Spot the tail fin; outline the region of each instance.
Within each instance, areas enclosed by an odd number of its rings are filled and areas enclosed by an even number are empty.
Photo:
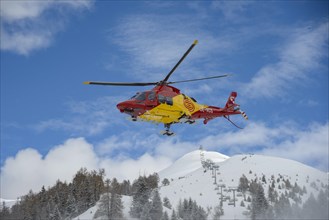
[[[237,92],[233,92],[235,91],[231,92],[231,93],[226,103],[225,107],[227,110],[231,110],[233,111],[236,106],[240,106],[239,105],[235,103],[235,99],[237,96]]]
[[[237,92],[232,91],[227,101],[225,106],[226,110],[230,111],[239,112],[244,118],[244,119],[248,120],[248,117],[245,112],[240,109],[240,105],[239,105],[235,103],[235,99],[237,96]]]

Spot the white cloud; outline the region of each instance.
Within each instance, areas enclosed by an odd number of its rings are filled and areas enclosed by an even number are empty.
[[[10,198],[14,199],[19,196],[26,194],[31,189],[34,191],[39,191],[43,185],[47,187],[53,185],[57,179],[61,179],[63,181],[70,181],[75,173],[82,167],[86,167],[89,169],[97,169],[98,159],[93,150],[93,146],[89,144],[82,138],[78,138],[76,139],[69,139],[62,145],[56,146],[43,158],[41,154],[35,149],[29,148],[19,151],[15,157],[7,158],[2,168],[1,166],[1,196],[4,198]]]
[[[257,73],[251,80],[252,81],[244,86],[245,93],[252,98],[263,97],[275,97],[285,95],[290,88],[295,85],[310,79],[311,75],[314,77],[314,70],[320,66],[324,58],[328,58],[328,22],[318,25],[313,29],[308,27],[306,28],[299,28],[291,31],[292,33],[285,44],[280,49],[279,62],[267,65],[260,69]]]
[[[17,32],[10,33],[5,29],[1,27],[1,49],[3,50],[14,51],[18,53],[18,54],[27,55],[33,50],[35,49],[39,49],[48,47],[51,43],[53,34],[53,30],[46,31],[42,30],[34,32],[26,29],[27,30],[20,30]]]
[[[32,126],[37,132],[43,132],[47,130],[65,131],[70,133],[71,135],[80,136],[90,136],[99,134],[109,127],[118,125],[125,121],[125,117],[118,111],[116,107],[117,103],[121,100],[125,100],[127,97],[117,96],[109,96],[107,97],[101,97],[91,101],[74,101],[66,103],[67,113],[63,118],[59,119],[55,118],[42,121]]]
[[[236,21],[241,21],[242,14],[246,9],[249,5],[254,4],[253,1],[241,1],[235,0],[233,1],[213,1],[212,4],[212,8],[217,9],[221,11],[225,18],[231,21],[238,22]]]
[[[62,181],[71,181],[74,175],[80,168],[84,167],[90,170],[96,170],[101,168],[105,168],[107,172],[107,178],[111,178],[115,177],[120,180],[128,179],[133,180],[139,176],[144,174],[148,175],[165,168],[171,164],[172,160],[165,156],[157,155],[153,156],[147,153],[142,154],[141,156],[135,159],[129,158],[104,158],[97,155],[93,146],[81,138],[68,139],[64,144],[52,148],[44,158],[37,150],[30,148],[25,149],[18,152],[15,157],[7,158],[1,170],[1,197],[14,199],[27,193],[31,189],[35,192],[40,191],[42,186],[53,186],[58,179]]]
[[[136,77],[151,80],[160,80],[164,78],[179,60],[192,43],[197,39],[199,43],[179,67],[181,73],[185,71],[185,75],[181,74],[175,74],[175,79],[180,79],[193,78],[203,76],[209,72],[209,69],[216,69],[217,75],[219,70],[211,66],[211,62],[218,64],[219,60],[213,61],[214,54],[221,54],[226,53],[236,47],[237,34],[227,33],[218,35],[208,31],[203,20],[196,19],[194,22],[190,22],[191,17],[178,14],[173,14],[169,17],[155,14],[148,14],[146,15],[136,15],[124,17],[114,30],[117,35],[109,37],[110,42],[117,45],[130,56],[126,66],[133,68],[132,74]],[[203,69],[203,64],[208,66],[207,72]],[[204,62],[198,62],[199,66],[194,64],[200,59]],[[107,66],[114,66],[110,64]]]
[[[1,1],[1,5],[0,9],[1,15],[1,50],[10,51],[23,55],[27,55],[35,50],[45,48],[50,46],[56,33],[63,29],[65,18],[63,11],[63,9],[68,10],[78,10],[91,8],[93,1],[91,0],[65,1],[57,1],[53,0],[47,1],[31,1],[17,0],[15,1]],[[44,12],[52,11],[56,14],[61,14],[60,17],[53,18]]]
[[[18,0],[14,1],[1,1],[1,8],[0,10],[2,19],[4,19],[8,21],[14,21],[29,18],[34,18],[40,16],[42,12],[52,5],[55,2],[51,1],[31,1]]]
[[[328,123],[324,125],[315,124],[313,125],[305,131],[300,131],[296,130],[292,139],[288,139],[283,141],[278,145],[274,147],[264,149],[259,152],[262,154],[284,157],[296,160],[305,163],[312,163],[316,167],[321,170],[328,171],[329,169],[328,159],[329,155],[329,141],[328,139],[329,127]]]
[[[206,137],[200,140],[199,143],[209,149],[216,149],[220,151],[225,152],[230,155],[250,153],[263,154],[291,159],[298,161],[325,171],[329,170],[329,164],[328,160],[329,156],[329,136],[328,123],[322,124],[313,124],[307,127],[300,128],[298,124],[290,123],[282,124],[276,127],[270,127],[260,123],[251,123],[242,130],[238,130],[235,132],[227,132]]]
[[[169,158],[164,156],[160,156],[156,155],[156,156],[146,153],[136,159],[127,158],[122,160],[110,159],[105,159],[101,161],[100,166],[105,168],[107,172],[107,177],[111,178],[116,177],[120,181],[127,179],[131,181],[137,179],[139,175],[149,175],[159,171],[169,166],[173,161]]]
[[[132,134],[128,131],[121,135],[113,135],[103,141],[92,145],[82,138],[68,139],[64,144],[54,147],[43,157],[37,150],[30,148],[19,151],[15,157],[7,158],[1,170],[1,194],[3,198],[13,199],[26,193],[31,189],[36,192],[40,190],[43,185],[52,186],[58,178],[63,181],[71,181],[74,175],[81,167],[85,167],[89,170],[94,169],[105,168],[107,178],[115,177],[121,180],[128,179],[133,180],[140,175],[147,175],[164,169],[177,159],[187,153],[197,149],[202,146],[207,150],[214,150],[231,156],[237,154],[247,154],[251,153],[276,156],[295,160],[328,172],[328,123],[322,124],[313,124],[301,129],[297,124],[291,123],[282,124],[276,127],[271,127],[261,123],[251,123],[243,130],[237,130],[233,132],[226,132],[222,131],[215,135],[210,135],[196,139],[184,140],[184,137],[177,136],[169,138],[147,133],[143,135]]]

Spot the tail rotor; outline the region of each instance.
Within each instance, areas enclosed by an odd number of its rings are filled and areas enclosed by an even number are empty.
[[[241,114],[245,120],[248,120],[248,116],[247,115],[244,111],[240,110]]]

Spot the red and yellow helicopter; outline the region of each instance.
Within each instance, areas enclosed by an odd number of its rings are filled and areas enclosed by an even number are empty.
[[[241,128],[230,120],[230,115],[240,114],[247,120],[248,118],[246,114],[241,110],[239,105],[235,103],[235,99],[237,96],[237,92],[231,92],[224,108],[200,104],[193,98],[181,93],[180,90],[170,85],[178,83],[191,82],[226,77],[229,75],[222,75],[202,78],[178,81],[172,82],[168,80],[172,74],[199,41],[195,40],[193,43],[173,68],[164,79],[158,82],[133,82],[129,83],[123,82],[84,82],[84,84],[114,86],[146,86],[155,85],[154,89],[138,93],[126,101],[120,102],[117,106],[120,112],[130,115],[132,121],[147,121],[164,124],[166,130],[161,133],[164,135],[170,136],[174,134],[170,129],[170,125],[177,123],[187,123],[192,124],[199,119],[203,119],[204,124],[213,119],[219,117],[224,117],[235,126]]]

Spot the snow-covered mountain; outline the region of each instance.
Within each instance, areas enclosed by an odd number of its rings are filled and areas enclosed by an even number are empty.
[[[193,172],[201,168],[202,166],[201,161],[201,157],[208,158],[206,159],[211,159],[213,162],[218,163],[222,162],[229,158],[228,156],[221,154],[217,152],[205,151],[201,151],[197,150],[187,154],[183,156],[172,164],[172,165],[159,172],[160,179],[168,178],[168,179],[181,177]]]
[[[223,208],[224,212],[223,219],[250,219],[251,195],[248,191],[242,193],[237,190],[241,177],[244,176],[249,182],[253,181],[261,184],[264,190],[265,196],[269,199],[268,190],[272,187],[277,194],[277,199],[282,195],[287,196],[291,205],[295,204],[302,207],[312,193],[316,199],[320,192],[328,189],[328,174],[298,162],[291,160],[275,157],[256,155],[238,155],[231,157],[226,156],[217,152],[211,152],[200,150],[196,150],[185,155],[179,159],[170,166],[159,172],[160,184],[165,178],[169,180],[169,184],[162,185],[159,190],[160,194],[162,198],[168,198],[173,208],[176,208],[180,200],[189,199],[194,200],[208,212],[208,219],[212,219],[214,208],[223,202]],[[131,202],[131,197],[124,197],[123,200],[125,208],[124,213],[125,217],[129,219],[129,209]],[[80,216],[75,219],[93,218],[91,212],[97,210],[97,205]],[[172,210],[166,209],[170,217]]]
[[[236,191],[239,185],[240,179],[244,174],[249,181],[257,179],[263,186],[266,195],[269,187],[273,182],[279,195],[288,191],[287,187],[282,185],[285,181],[289,180],[291,186],[297,185],[302,188],[305,186],[307,193],[303,194],[301,204],[305,202],[313,192],[314,197],[318,195],[320,188],[328,187],[328,175],[323,172],[295,161],[281,158],[257,155],[237,155],[230,158],[224,155],[214,152],[205,152],[198,150],[185,155],[170,167],[158,173],[161,179],[166,178],[170,179],[170,184],[161,188],[160,192],[162,197],[168,197],[173,207],[176,207],[180,199],[189,198],[197,201],[197,203],[205,208],[212,208],[219,204],[222,197],[221,191],[225,200],[223,204],[224,214],[224,219],[239,219],[248,218],[245,214],[248,212],[247,208],[250,202],[247,202],[241,192]],[[209,160],[213,161],[217,169],[207,170],[200,163],[204,154],[204,160]],[[195,169],[189,169],[184,172],[186,167],[189,167],[189,158],[191,158]],[[235,192],[235,208],[233,198],[233,191]],[[174,175],[168,174],[168,170],[172,170]],[[199,158],[199,164],[197,167],[197,158]],[[241,206],[241,201],[244,201],[244,206]],[[186,174],[184,175],[177,175],[178,174]]]

